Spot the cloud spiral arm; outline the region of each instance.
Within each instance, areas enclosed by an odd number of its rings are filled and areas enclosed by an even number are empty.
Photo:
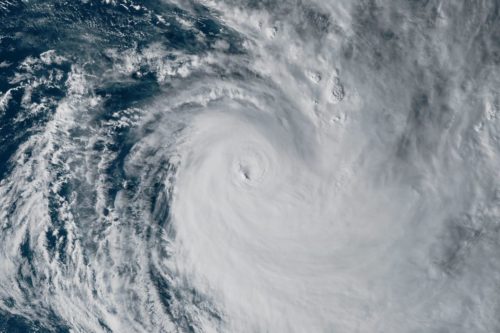
[[[499,182],[498,175],[498,8],[494,1],[445,3],[428,1],[210,1],[151,4],[110,1],[102,2],[104,19],[94,15],[85,23],[96,28],[90,36],[87,27],[75,37],[83,46],[73,54],[57,43],[14,64],[0,62],[0,71],[9,68],[9,90],[0,96],[0,117],[10,116],[13,105],[22,110],[8,126],[34,122],[0,171],[0,317],[40,331],[115,332],[499,332],[498,291],[500,264],[498,253]],[[67,5],[53,11],[67,20],[95,7]],[[47,22],[56,22],[57,16],[47,16]]]

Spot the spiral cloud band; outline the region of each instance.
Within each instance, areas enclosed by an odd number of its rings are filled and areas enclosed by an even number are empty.
[[[125,0],[63,4],[58,1],[32,4],[0,1],[1,48],[0,108],[1,126],[0,219],[0,332],[330,332],[334,333],[419,332],[500,332],[498,289],[500,285],[500,182],[497,171],[499,159],[499,4],[495,1],[299,1],[210,0],[158,2]],[[45,20],[34,20],[38,12],[45,13]]]

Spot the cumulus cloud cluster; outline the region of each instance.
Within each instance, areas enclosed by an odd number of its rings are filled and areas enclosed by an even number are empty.
[[[19,85],[0,95],[0,117],[21,94],[22,107],[33,112],[20,113],[19,123],[52,108],[52,112],[13,153],[0,184],[0,311],[53,331],[98,332],[490,332],[500,331],[498,289],[500,281],[498,142],[500,100],[498,94],[499,78],[498,7],[495,1],[301,1],[205,0],[197,2],[162,3],[152,9],[126,2],[106,1],[106,8],[135,14],[148,29],[148,34],[138,30],[129,38],[142,38],[159,29],[161,38],[141,39],[137,46],[103,47],[99,58],[86,62],[53,50],[30,57],[17,66],[9,83]],[[53,98],[36,99],[45,85],[65,91]],[[111,30],[98,29],[101,37]]]

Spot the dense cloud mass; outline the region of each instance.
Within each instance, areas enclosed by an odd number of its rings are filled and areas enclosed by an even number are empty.
[[[0,0],[0,332],[245,332],[347,333],[500,332],[500,179],[497,171],[500,161],[500,3],[496,0],[459,1],[373,0],[209,0],[137,1],[125,0],[37,1]]]

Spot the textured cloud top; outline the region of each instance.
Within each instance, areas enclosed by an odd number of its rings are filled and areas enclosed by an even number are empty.
[[[500,242],[500,180],[498,176],[500,119],[500,39],[499,4],[495,1],[247,1],[243,0],[177,1],[5,1],[0,1],[0,123],[0,332],[293,332],[334,333],[499,332]]]

